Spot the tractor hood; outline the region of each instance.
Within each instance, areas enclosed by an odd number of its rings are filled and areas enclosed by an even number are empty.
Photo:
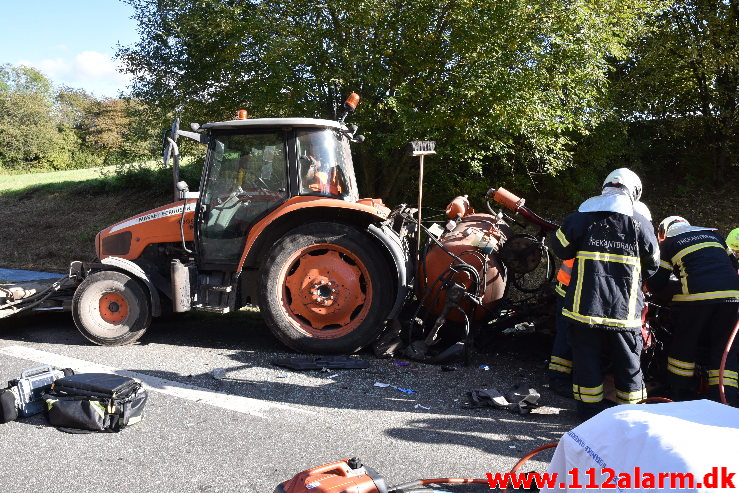
[[[148,245],[158,243],[178,243],[182,241],[180,230],[180,220],[182,216],[184,201],[179,201],[168,204],[137,215],[115,224],[101,231],[96,237],[95,243],[97,256],[101,260],[110,256],[114,256],[132,260],[138,258]],[[186,207],[184,233],[185,241],[193,241],[193,219],[196,203],[190,200]]]

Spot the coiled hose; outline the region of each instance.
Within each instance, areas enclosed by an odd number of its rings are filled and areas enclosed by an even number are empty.
[[[480,478],[431,478],[427,479],[422,479],[402,484],[391,488],[391,491],[406,490],[412,489],[421,486],[431,484],[489,484],[489,480]],[[550,442],[532,450],[523,456],[511,469],[510,473],[516,473],[525,462],[535,455],[545,450],[556,447],[559,442]]]
[[[724,384],[724,379],[725,367],[727,359],[735,338],[739,329],[739,318],[737,321],[732,332],[729,337],[725,348],[722,357],[719,370],[719,392],[721,401],[723,404],[727,404],[725,393]]]

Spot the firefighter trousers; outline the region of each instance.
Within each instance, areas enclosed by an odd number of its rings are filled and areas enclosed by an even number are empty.
[[[555,332],[548,371],[548,375],[550,379],[558,379],[571,380],[572,376],[572,350],[568,341],[567,330],[568,332],[568,318],[561,314],[564,303],[564,297],[558,296],[555,305],[555,313],[554,318]]]
[[[568,326],[568,334],[573,353],[573,393],[581,417],[588,418],[608,406],[604,399],[603,377],[601,359],[604,354],[610,357],[616,390],[616,398],[619,403],[636,403],[645,398],[646,394],[641,370],[640,359],[643,343],[641,335],[633,331],[625,331],[605,330],[576,322],[570,322]]]
[[[697,387],[696,376],[696,363],[699,347],[703,345],[707,346],[707,357],[704,363],[708,371],[709,396],[712,400],[719,401],[719,392],[718,388],[720,363],[729,337],[735,325],[739,311],[739,302],[723,302],[707,304],[695,304],[687,302],[673,304],[671,308],[671,318],[673,326],[673,336],[669,346],[667,368],[667,379],[672,388],[680,395],[692,394]],[[724,374],[724,386],[727,402],[736,405],[739,391],[737,381],[739,365],[737,336],[727,358]]]

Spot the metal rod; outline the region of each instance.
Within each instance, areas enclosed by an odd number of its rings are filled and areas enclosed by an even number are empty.
[[[179,179],[179,174],[180,156],[178,147],[176,143],[172,138],[168,137],[168,141],[170,142],[171,146],[171,152],[173,152],[173,170],[174,192],[174,201],[176,202],[180,200],[179,193],[177,186]]]
[[[420,170],[419,171],[419,181],[418,204],[418,218],[417,239],[416,262],[418,263],[420,260],[421,236],[422,229],[420,226],[422,223],[422,197],[423,191],[424,169],[424,157],[425,157],[422,153],[419,157]]]

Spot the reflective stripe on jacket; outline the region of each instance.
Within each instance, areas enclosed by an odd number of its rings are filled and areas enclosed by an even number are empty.
[[[739,278],[726,251],[727,247],[722,239],[715,231],[704,230],[700,231],[690,231],[671,237],[667,237],[660,245],[661,255],[660,270],[648,284],[651,290],[660,290],[668,281],[673,272],[680,282],[680,291],[672,297],[673,302],[689,302],[710,303],[739,301]]]
[[[572,276],[573,285],[567,290],[562,314],[577,322],[609,330],[637,330],[642,326],[641,313],[643,305],[642,279],[651,277],[659,268],[659,249],[652,225],[642,216],[636,213],[633,217],[613,212],[579,212],[569,215],[552,237],[552,249],[560,258],[578,260],[574,264]]]

